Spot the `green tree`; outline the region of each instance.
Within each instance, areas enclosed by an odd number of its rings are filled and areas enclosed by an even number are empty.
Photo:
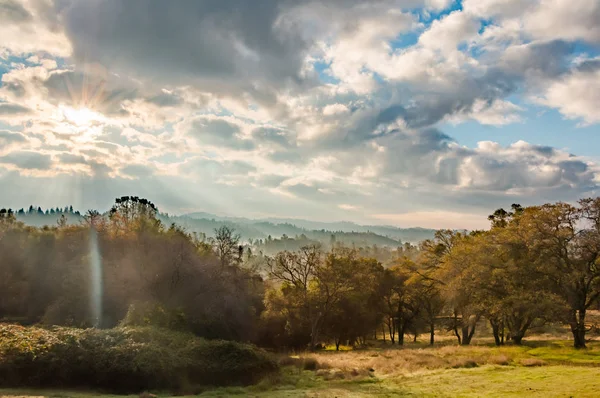
[[[570,328],[573,335],[575,348],[586,348],[586,312],[593,305],[600,295],[600,198],[580,200],[578,207],[564,203],[548,204],[541,206],[526,208],[520,218],[520,223],[527,232],[523,235],[536,258],[539,269],[552,283],[552,292],[562,299],[567,309],[563,318]]]

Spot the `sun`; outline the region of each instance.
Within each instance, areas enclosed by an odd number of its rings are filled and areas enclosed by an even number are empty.
[[[83,127],[88,126],[103,119],[102,115],[89,109],[84,107],[80,108],[76,108],[65,106],[63,106],[61,110],[64,117],[68,122],[79,127]]]

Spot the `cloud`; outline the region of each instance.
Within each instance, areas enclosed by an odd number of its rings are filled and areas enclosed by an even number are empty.
[[[242,131],[239,125],[232,122],[216,118],[199,117],[193,120],[190,124],[188,134],[197,140],[200,145],[204,144],[219,147],[225,147],[237,150],[252,150],[255,146],[252,140],[245,138],[241,135]]]
[[[31,110],[25,107],[20,105],[12,104],[0,103],[0,116],[5,117],[3,116],[20,115],[27,114],[31,112]]]
[[[489,225],[485,214],[479,214],[465,213],[440,210],[436,211],[423,211],[395,214],[377,214],[371,215],[374,219],[388,223],[392,223],[406,228],[411,227],[458,229],[465,229],[474,230],[487,228]]]
[[[476,99],[474,102],[472,107],[467,112],[457,113],[450,116],[449,121],[456,123],[460,123],[465,120],[471,119],[476,121],[483,125],[492,125],[499,126],[518,122],[522,121],[519,113],[523,111],[523,108],[508,101],[500,100],[485,101]]]
[[[12,146],[25,143],[27,142],[27,138],[22,134],[18,132],[13,132],[4,130],[0,130],[0,152],[11,149]]]
[[[16,23],[17,24],[23,23],[31,21],[33,17],[29,11],[24,8],[22,4],[21,4],[15,0],[4,0],[0,5],[0,21]]]
[[[323,109],[323,114],[326,116],[348,113],[349,111],[348,107],[346,105],[338,103],[334,103],[336,104],[330,104],[326,105]]]
[[[476,36],[480,26],[480,22],[472,17],[468,14],[461,11],[454,11],[442,19],[434,21],[429,29],[420,36],[419,43],[426,48],[430,48],[445,52],[450,51],[455,51],[458,45],[468,41]]]
[[[520,141],[505,147],[493,142],[480,142],[477,148],[471,149],[458,146],[447,137],[434,130],[426,134],[418,134],[406,135],[387,142],[386,151],[377,157],[382,160],[381,173],[388,178],[404,175],[411,180],[443,185],[464,191],[529,192],[533,190],[565,190],[583,193],[597,188],[596,176],[597,170],[584,161],[565,152],[557,150],[548,151],[547,147],[541,147]]]
[[[57,158],[61,164],[86,164],[87,162],[84,156],[72,154],[70,153],[62,153],[57,155]]]
[[[46,170],[50,168],[52,164],[52,160],[50,155],[40,153],[32,151],[16,151],[0,157],[0,164],[9,164],[25,170]]]
[[[5,182],[19,177],[32,188],[52,178],[66,186],[97,190],[132,189],[175,208],[201,206],[215,209],[224,206],[242,213],[344,218],[365,222],[384,220],[371,215],[383,215],[402,224],[423,217],[422,224],[445,226],[476,223],[464,214],[485,214],[495,207],[552,200],[569,200],[598,191],[598,166],[592,161],[557,148],[557,131],[549,131],[538,146],[513,137],[531,126],[532,106],[557,109],[571,125],[598,123],[597,6],[595,2],[550,0],[464,0],[461,7],[453,0],[267,0],[256,3],[239,0],[202,1],[114,0],[0,1],[0,156]],[[495,136],[512,123],[520,124],[510,139]]]
[[[138,97],[139,87],[133,81],[110,75],[106,69],[100,66],[91,66],[81,70],[61,70],[50,72],[47,78],[43,82],[43,86],[47,91],[49,100],[55,104],[67,104],[76,108],[83,107],[89,108],[108,116],[118,116],[123,115],[122,103],[126,100],[131,100]]]
[[[519,24],[522,34],[527,35],[534,39],[575,41],[580,40],[596,43],[600,43],[600,28],[597,22],[600,18],[600,5],[597,1],[579,0],[464,0],[463,5],[464,11],[482,18],[493,19],[498,23],[506,27],[515,23]]]
[[[302,83],[301,69],[307,44],[289,25],[283,26],[279,22],[282,11],[293,6],[291,1],[266,0],[260,6],[241,0],[164,2],[155,0],[147,1],[86,0],[72,2],[63,12],[65,27],[72,44],[76,59],[108,65],[117,73],[127,73],[168,83],[198,81],[210,83],[214,87],[222,85],[234,90],[237,85],[246,86],[249,91],[255,81],[283,84],[287,82]]]
[[[133,178],[140,178],[149,177],[154,174],[154,168],[145,165],[135,164],[131,164],[121,168],[120,172],[126,176]]]
[[[538,102],[547,106],[559,109],[562,114],[571,119],[581,119],[587,124],[597,123],[600,122],[600,110],[597,105],[600,104],[600,59],[597,60],[587,61],[580,65],[574,70],[558,79],[549,83],[542,94],[538,99]]]
[[[60,56],[68,56],[71,52],[71,45],[63,33],[61,27],[56,20],[56,11],[52,10],[51,1],[39,0],[20,1],[14,0],[3,0],[0,4],[0,36],[2,40],[0,44],[0,54],[3,49],[17,55],[27,54],[39,51],[54,54]]]
[[[537,38],[544,39],[560,39],[572,41],[579,40],[583,40],[592,43],[600,44],[600,25],[598,22],[600,19],[600,3],[596,1],[582,0],[546,0],[538,2],[540,4],[524,15],[524,29]]]

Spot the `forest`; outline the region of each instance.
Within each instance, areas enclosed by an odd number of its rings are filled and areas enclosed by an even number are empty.
[[[25,325],[58,325],[80,328],[95,327],[103,329],[119,326],[154,326],[190,332],[201,338],[248,342],[273,350],[317,350],[327,345],[359,346],[376,337],[400,346],[408,336],[428,335],[429,344],[436,344],[436,333],[451,333],[460,345],[469,345],[477,336],[477,328],[484,320],[492,328],[495,344],[522,344],[530,329],[546,323],[568,325],[574,348],[586,348],[586,334],[597,327],[586,318],[587,312],[598,307],[600,292],[600,198],[581,199],[577,204],[555,203],[526,207],[514,204],[507,210],[498,208],[489,217],[490,229],[472,232],[443,230],[418,245],[407,244],[397,247],[350,247],[332,240],[331,245],[309,244],[298,249],[266,255],[226,225],[216,230],[213,237],[199,236],[175,224],[165,225],[159,220],[157,207],[149,200],[124,195],[108,212],[87,211],[78,224],[69,224],[62,210],[53,226],[33,227],[18,221],[13,210],[0,209],[0,320]]]
[[[199,239],[205,239],[209,236],[214,236],[214,231],[223,227],[234,229],[242,241],[250,245],[252,249],[261,251],[265,254],[272,255],[285,250],[298,250],[304,246],[318,244],[329,246],[333,242],[355,247],[385,247],[397,247],[405,242],[414,243],[434,237],[435,230],[419,228],[402,228],[372,225],[365,226],[347,222],[333,223],[316,222],[299,219],[252,219],[236,217],[223,217],[208,213],[193,213],[181,215],[174,215],[158,211],[156,217],[165,225],[176,224],[190,234],[196,233]],[[55,208],[43,209],[38,206],[30,205],[15,211],[16,220],[30,226],[42,227],[46,225],[55,225],[60,218],[68,225],[76,225],[85,221],[85,216],[71,205]]]

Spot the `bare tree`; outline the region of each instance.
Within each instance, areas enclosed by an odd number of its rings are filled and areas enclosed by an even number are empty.
[[[241,236],[235,233],[235,229],[226,225],[224,225],[219,228],[215,229],[215,234],[214,245],[216,254],[220,261],[222,267],[234,264],[239,259],[241,259],[240,252],[240,247],[239,243]]]

